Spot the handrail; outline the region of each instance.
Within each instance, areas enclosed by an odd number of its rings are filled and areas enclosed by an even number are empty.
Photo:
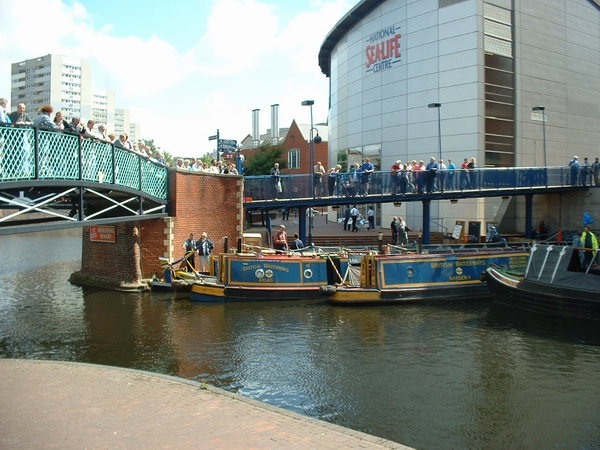
[[[10,127],[0,125],[0,183],[5,182],[36,180],[73,180],[111,184],[141,191],[163,200],[167,200],[168,172],[167,167],[137,153],[116,147],[112,143],[71,133],[51,131],[25,125]]]
[[[570,187],[590,185],[589,181],[590,171],[585,172],[581,167],[577,173],[566,166],[543,167],[480,168],[467,170],[461,169],[439,171],[435,179],[437,186],[435,193],[455,194],[459,197],[465,193],[496,193],[510,195],[512,191],[523,189],[545,189],[551,187]],[[282,193],[278,192],[274,180],[270,175],[245,177],[244,182],[245,188],[244,197],[253,201],[290,200],[313,198],[359,198],[363,196],[364,185],[359,182],[351,181],[347,172],[335,175],[335,182],[330,193],[328,184],[329,176],[324,177],[319,191],[314,196],[310,188],[312,175],[302,174],[280,174]],[[426,171],[403,173],[411,177],[409,182],[402,182],[397,185],[396,194],[391,192],[394,182],[389,171],[378,171],[371,174],[368,198],[374,198],[392,195],[399,200],[413,194],[424,194]]]

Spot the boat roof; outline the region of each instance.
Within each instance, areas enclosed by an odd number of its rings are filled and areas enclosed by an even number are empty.
[[[579,253],[578,249],[571,246],[548,245],[544,244],[537,244],[531,250],[525,277],[528,281],[532,281],[577,289],[594,290],[600,291],[600,275],[582,272],[579,261]]]

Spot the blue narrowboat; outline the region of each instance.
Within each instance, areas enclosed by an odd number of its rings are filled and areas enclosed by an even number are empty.
[[[474,252],[470,251],[441,254],[364,255],[360,267],[350,267],[341,284],[324,286],[322,291],[330,303],[345,304],[396,303],[446,301],[479,299],[490,297],[490,293],[482,275],[490,264],[517,270],[525,268],[529,254],[527,250],[507,248],[487,249]]]
[[[348,268],[348,258],[344,255],[312,252],[281,254],[266,252],[247,254],[221,254],[214,258],[212,268],[213,276],[204,277],[193,282],[190,293],[190,299],[194,301],[224,302],[300,300],[324,300],[319,288],[326,284],[341,282],[341,274]]]

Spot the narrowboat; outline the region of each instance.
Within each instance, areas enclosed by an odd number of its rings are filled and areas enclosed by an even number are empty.
[[[325,284],[341,282],[341,275],[348,265],[347,255],[336,253],[320,253],[315,251],[280,254],[267,250],[259,253],[224,253],[212,258],[211,275],[192,281],[190,295],[191,301],[220,302],[270,301],[295,300],[324,300],[319,288]]]
[[[451,250],[445,253],[440,252],[423,254],[412,253],[387,255],[373,254],[364,255],[359,267],[349,267],[340,284],[323,286],[321,290],[331,304],[354,304],[427,302],[482,299],[491,296],[482,276],[488,266],[492,264],[512,269],[523,269],[527,263],[528,251],[524,248],[502,247],[500,248],[484,248],[475,250]]]
[[[536,313],[576,319],[600,320],[600,272],[597,266],[598,255],[596,251],[568,246],[537,244],[532,249],[525,270],[513,271],[494,265],[487,268],[486,273],[487,286],[496,302],[512,307]],[[596,261],[592,258],[590,264],[585,267],[583,255],[585,251],[594,253]]]

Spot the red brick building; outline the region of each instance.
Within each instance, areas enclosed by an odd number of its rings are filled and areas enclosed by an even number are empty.
[[[311,137],[310,133],[311,127],[308,125],[297,124],[294,119],[289,128],[282,128],[273,133],[271,129],[267,130],[267,133],[256,139],[249,135],[240,143],[242,147],[241,152],[244,156],[246,161],[251,160],[254,155],[260,151],[260,147],[266,143],[269,148],[282,148],[284,151],[281,158],[287,161],[287,168],[281,171],[284,174],[305,174],[313,172],[310,166],[310,141]],[[328,155],[328,125],[324,124],[314,124],[313,137],[318,134],[322,139],[320,143],[315,143],[314,148],[314,163],[321,162],[327,169],[329,168]],[[235,162],[236,153],[225,153],[222,159],[230,159]]]

